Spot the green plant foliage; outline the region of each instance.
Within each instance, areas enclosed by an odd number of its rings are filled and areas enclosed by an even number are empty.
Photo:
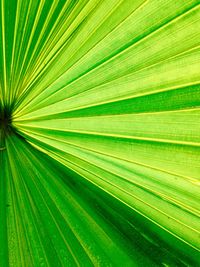
[[[200,4],[198,0],[34,0],[0,0],[0,221],[0,267],[7,267],[111,266],[200,266]]]

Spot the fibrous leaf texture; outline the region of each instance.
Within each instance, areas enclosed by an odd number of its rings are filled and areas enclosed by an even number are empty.
[[[0,0],[0,267],[7,267],[112,266],[200,266],[200,70],[200,0],[28,0]]]

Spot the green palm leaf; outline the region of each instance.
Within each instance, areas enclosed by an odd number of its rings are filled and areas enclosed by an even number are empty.
[[[46,0],[1,0],[0,15],[0,173],[0,267],[9,266],[150,266],[200,266],[200,189],[200,74],[200,1],[128,0],[60,0],[56,1]]]

